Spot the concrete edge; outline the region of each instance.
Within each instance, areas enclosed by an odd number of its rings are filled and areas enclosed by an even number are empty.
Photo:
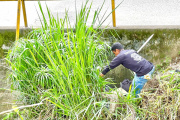
[[[180,29],[180,25],[141,25],[143,26],[139,25],[135,25],[133,26],[131,25],[126,25],[128,26],[123,26],[111,27],[107,27],[107,29],[118,29],[116,30],[123,29]]]
[[[7,31],[5,30],[10,31],[16,31],[16,27],[12,27],[6,26],[8,27],[0,27],[0,31]],[[22,27],[21,26],[20,31],[31,30],[32,30],[32,28],[26,27]]]
[[[99,28],[102,29],[113,29],[117,30],[124,29],[180,29],[180,25],[141,25],[143,26],[139,25],[125,25],[121,26],[114,27],[110,26],[103,26]],[[16,27],[10,26],[2,26],[4,27],[0,27],[0,31],[9,30],[9,31],[13,30],[12,31],[16,30]],[[36,26],[34,27],[20,27],[20,30],[30,30],[34,29],[41,28],[41,26]]]

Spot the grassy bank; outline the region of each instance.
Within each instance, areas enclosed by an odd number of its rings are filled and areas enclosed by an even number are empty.
[[[47,8],[50,22],[48,24],[45,17],[42,21],[42,29],[35,30],[30,33],[27,38],[21,39],[15,42],[14,47],[8,52],[7,61],[11,67],[11,72],[10,77],[12,81],[12,90],[20,92],[19,99],[23,104],[28,105],[39,103],[42,103],[29,108],[17,109],[14,106],[14,111],[6,115],[4,119],[11,119],[17,117],[21,119],[43,119],[47,120],[58,119],[108,119],[127,119],[134,114],[137,119],[159,119],[162,117],[166,119],[177,118],[179,107],[179,74],[175,73],[171,76],[164,77],[160,74],[160,78],[153,79],[153,81],[158,82],[158,87],[154,85],[147,87],[146,91],[142,92],[142,98],[135,99],[129,95],[125,97],[118,97],[118,101],[113,101],[119,106],[114,113],[109,113],[108,103],[110,105],[109,99],[102,96],[102,92],[104,93],[111,94],[104,90],[106,84],[110,84],[109,81],[99,77],[100,71],[103,66],[108,63],[107,57],[108,51],[108,45],[104,42],[101,39],[103,31],[98,31],[94,29],[94,22],[98,19],[98,15],[101,9],[97,10],[94,14],[92,25],[87,28],[86,24],[91,7],[86,4],[81,8],[81,10],[76,16],[76,23],[74,27],[71,27],[67,16],[63,19],[55,19]],[[163,90],[162,94],[157,94],[161,97],[156,96],[159,89]],[[159,73],[165,73],[164,69],[159,69]],[[42,16],[44,16],[43,10],[40,5]],[[169,95],[171,99],[169,101]]]

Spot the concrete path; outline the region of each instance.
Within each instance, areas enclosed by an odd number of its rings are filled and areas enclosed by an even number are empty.
[[[116,9],[116,21],[117,27],[124,26],[173,26],[178,26],[179,28],[180,22],[180,0],[123,0],[125,1],[119,0],[115,0],[116,5],[122,2],[123,3]],[[75,21],[75,1],[76,1],[77,8],[80,9],[82,2],[85,2],[85,0],[57,0],[59,1],[51,1],[41,2],[44,10],[46,10],[45,6],[45,2],[46,3],[53,15],[56,16],[58,15],[61,18],[63,18],[65,14],[65,9],[68,10],[69,16],[72,25]],[[11,2],[4,2],[0,1],[0,27],[12,26],[16,26],[17,5],[17,1]],[[40,23],[37,12],[39,12],[39,8],[37,2],[29,1],[25,1],[26,7],[28,22],[29,27],[36,27],[40,26]],[[111,0],[105,0],[105,3],[101,13],[99,17],[107,16],[111,11]],[[102,5],[103,1],[104,0],[94,0],[92,4],[92,8],[89,21],[88,20],[88,24],[90,24],[93,17],[93,14],[96,9]],[[110,15],[104,23],[104,26],[108,25],[108,26],[112,27],[112,16]],[[21,13],[21,26],[24,26],[23,17]],[[104,12],[107,10],[106,14],[104,16]],[[46,15],[47,17],[47,12]]]

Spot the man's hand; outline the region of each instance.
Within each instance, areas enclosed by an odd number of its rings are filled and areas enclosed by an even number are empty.
[[[103,77],[105,75],[101,73],[100,76]]]

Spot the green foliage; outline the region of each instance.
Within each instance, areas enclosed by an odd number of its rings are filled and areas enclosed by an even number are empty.
[[[53,114],[59,117],[65,116],[69,118],[82,117],[82,118],[89,117],[93,117],[93,114],[88,114],[91,112],[97,112],[102,106],[101,104],[97,109],[95,103],[97,100],[96,96],[101,92],[101,90],[108,82],[104,81],[99,75],[99,71],[97,68],[103,64],[106,60],[106,45],[99,39],[103,31],[97,31],[93,28],[95,21],[97,18],[97,14],[100,10],[95,12],[93,22],[89,28],[86,24],[91,8],[87,6],[87,2],[81,9],[80,13],[76,15],[76,23],[74,28],[71,28],[67,13],[65,18],[56,20],[50,13],[47,7],[47,10],[49,17],[49,23],[47,22],[40,3],[39,4],[40,9],[43,17],[42,24],[42,29],[38,29],[34,30],[28,35],[27,39],[21,39],[15,42],[15,45],[9,53],[8,52],[7,60],[11,66],[12,72],[10,76],[12,80],[13,84],[12,89],[21,91],[23,101],[27,104],[31,104],[40,102],[44,98],[51,103],[56,107],[50,107],[54,112]],[[37,108],[32,116],[35,117],[39,115]],[[41,107],[41,109],[45,109],[49,105],[45,105],[46,107]]]
[[[161,60],[161,63],[156,65],[156,70],[160,70],[158,71],[166,69],[170,64],[171,62],[171,58],[167,57],[165,59]]]
[[[17,118],[17,115],[14,115],[17,113],[9,113],[3,117],[2,120],[8,120],[12,119],[16,116]]]
[[[55,19],[47,8],[49,19],[49,23],[46,19],[40,3],[39,6],[43,17],[42,24],[42,29],[33,30],[26,39],[21,39],[17,41],[12,49],[8,52],[7,60],[11,66],[12,72],[10,76],[13,83],[12,89],[20,91],[21,95],[20,97],[22,102],[26,104],[33,104],[41,102],[42,100],[46,100],[43,105],[20,111],[23,117],[31,119],[83,119],[126,119],[133,114],[135,114],[137,119],[155,119],[166,118],[166,113],[175,107],[175,103],[177,106],[172,113],[172,118],[176,118],[176,113],[179,105],[178,101],[179,93],[179,75],[177,78],[172,75],[162,76],[162,83],[157,90],[155,87],[156,93],[142,93],[143,98],[135,98],[130,93],[126,96],[118,96],[118,101],[112,102],[121,105],[115,111],[115,113],[109,114],[109,108],[106,108],[107,104],[111,104],[108,99],[102,97],[103,89],[105,85],[110,83],[99,77],[99,66],[103,66],[107,61],[107,47],[105,43],[100,40],[101,35],[104,31],[94,29],[94,25],[101,10],[101,8],[94,13],[92,25],[88,27],[86,24],[92,6],[87,6],[87,1],[86,4],[82,7],[80,12],[76,14],[76,23],[74,27],[71,27],[67,13],[65,19]],[[4,119],[12,118],[18,115],[15,113],[9,113]],[[138,38],[139,35],[132,34],[131,38],[137,35],[137,39],[145,39],[148,35],[142,38]],[[160,100],[165,100],[165,103],[159,103]],[[169,63],[168,58],[165,63]],[[163,89],[162,93],[157,93]],[[172,97],[172,101],[167,100]],[[170,101],[174,105],[168,104]],[[163,109],[167,107],[167,111]],[[163,66],[164,65],[160,65],[159,68]],[[170,82],[165,81],[165,80],[169,80]]]

